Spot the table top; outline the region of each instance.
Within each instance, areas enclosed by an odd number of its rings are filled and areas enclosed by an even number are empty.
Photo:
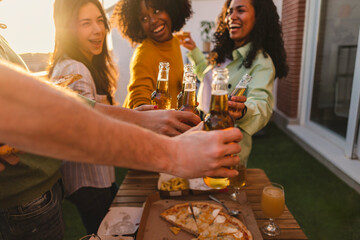
[[[113,202],[112,207],[116,206],[141,207],[146,200],[147,196],[157,191],[157,182],[159,177],[159,173],[129,170],[124,180],[121,185]],[[251,207],[254,213],[258,226],[260,226],[268,220],[262,212],[260,203],[262,190],[265,185],[270,182],[270,181],[262,169],[247,169],[247,174],[246,179],[247,183],[244,189],[247,195],[248,203]],[[303,240],[308,239],[286,206],[284,213],[275,221],[279,226],[281,230],[280,236],[274,237],[270,237],[263,234],[262,237],[265,239],[298,239]]]

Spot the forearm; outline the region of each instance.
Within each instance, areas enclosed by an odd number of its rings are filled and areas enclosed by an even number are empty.
[[[195,48],[187,54],[187,56],[192,64],[194,65],[194,70],[197,76],[200,80],[202,80],[204,76],[204,72],[208,65],[208,62],[203,54],[200,50],[199,48]]]
[[[236,120],[236,126],[244,130],[247,134],[252,135],[254,134],[266,126],[270,119],[272,114],[272,108],[268,103],[264,102],[248,102],[244,104],[247,106],[247,111],[243,118]]]
[[[252,135],[263,128],[267,124],[270,119],[272,114],[273,102],[273,98],[272,93],[264,89],[252,89],[249,94],[246,102],[245,103],[247,110],[246,114],[240,119],[236,121],[236,125],[245,131],[250,135]]]
[[[24,74],[9,69],[0,64],[0,106],[0,142],[4,142],[25,151],[51,157],[82,162],[107,164],[139,169],[161,171],[167,171],[168,167],[169,152],[171,148],[171,142],[167,141],[167,137],[158,135],[141,128],[103,116],[68,94],[53,88]],[[158,147],[156,150],[150,142],[156,142]]]
[[[142,75],[140,72],[144,69],[139,66],[136,70],[132,70],[131,74],[130,83],[128,87],[127,104],[128,105],[124,107],[132,108],[133,109],[139,106],[143,105],[147,105],[151,104],[151,95],[154,90],[155,90],[156,82],[156,77],[149,75],[151,74],[146,74]]]
[[[169,136],[175,136],[180,134],[188,130],[193,126],[197,125],[201,120],[195,115],[189,112],[176,111],[166,110],[147,110],[139,111],[131,109],[128,109],[116,106],[113,106],[97,103],[96,102],[95,109],[103,114],[104,114],[119,120],[134,124],[153,131],[157,133],[162,134]],[[150,106],[148,104],[145,108]]]
[[[250,135],[252,135],[263,128],[268,122],[272,114],[272,110],[274,105],[273,95],[272,94],[275,75],[275,69],[273,65],[271,60],[269,60],[260,64],[252,66],[252,70],[248,73],[253,77],[252,81],[248,84],[246,96],[248,100],[244,103],[247,107],[247,113],[239,120],[236,123],[239,127],[245,131]]]
[[[95,103],[94,109],[101,113],[116,119],[141,126],[141,123],[143,120],[141,112],[136,111],[136,110],[125,108],[118,106],[108,105],[99,103]]]

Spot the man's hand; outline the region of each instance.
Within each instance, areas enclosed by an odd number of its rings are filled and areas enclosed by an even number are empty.
[[[235,128],[230,128],[225,130],[216,130],[207,132],[203,131],[191,132],[184,134],[174,138],[173,156],[172,167],[173,168],[168,170],[174,175],[189,178],[208,176],[234,177],[239,173],[235,170],[231,170],[225,167],[235,166],[240,160],[238,156],[234,155],[240,152],[241,148],[237,143],[242,139],[242,135],[239,129]]]
[[[176,136],[186,131],[200,123],[200,118],[191,112],[170,110],[158,110],[154,111],[148,111],[140,112],[144,115],[140,124],[141,126],[161,134],[169,136]]]
[[[228,101],[229,111],[230,115],[236,120],[242,117],[243,115],[243,110],[245,107],[245,103],[247,99],[245,96],[241,96],[235,97],[237,96],[232,96],[230,101]]]

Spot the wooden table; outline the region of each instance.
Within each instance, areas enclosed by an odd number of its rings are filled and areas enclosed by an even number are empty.
[[[112,206],[126,206],[141,207],[145,201],[148,195],[157,191],[158,173],[139,171],[129,170],[113,202]],[[252,208],[258,225],[261,226],[267,219],[262,213],[260,204],[261,194],[264,185],[270,182],[263,170],[259,169],[247,169],[247,186],[244,188],[248,198],[248,202]],[[276,237],[270,237],[263,234],[263,239],[298,239],[303,240],[307,238],[290,212],[287,207],[286,207],[284,212],[280,218],[276,219],[276,222],[281,229],[281,235]]]

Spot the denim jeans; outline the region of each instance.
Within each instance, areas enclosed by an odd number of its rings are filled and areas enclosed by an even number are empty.
[[[16,239],[27,240],[40,240],[44,239],[49,240],[62,240],[64,236],[64,225],[62,217],[62,209],[61,205],[63,197],[63,191],[61,182],[59,180],[52,188],[52,189],[41,196],[27,203],[18,206],[0,210],[0,240],[18,240]]]

